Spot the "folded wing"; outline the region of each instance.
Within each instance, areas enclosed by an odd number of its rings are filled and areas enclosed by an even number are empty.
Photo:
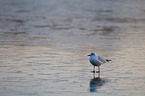
[[[105,59],[102,57],[98,55],[98,60],[104,63],[106,63],[106,59]]]

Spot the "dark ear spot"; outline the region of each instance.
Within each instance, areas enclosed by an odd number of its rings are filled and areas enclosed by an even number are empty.
[[[91,55],[96,55],[93,53],[91,53]]]

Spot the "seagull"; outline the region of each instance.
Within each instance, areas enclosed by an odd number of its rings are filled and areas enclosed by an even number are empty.
[[[96,72],[100,73],[100,65],[104,63],[106,63],[110,61],[113,61],[111,60],[105,59],[102,57],[98,55],[94,52],[92,52],[87,56],[90,56],[89,60],[90,62],[94,67],[92,72],[95,73],[95,66],[99,67],[98,68],[98,71]]]

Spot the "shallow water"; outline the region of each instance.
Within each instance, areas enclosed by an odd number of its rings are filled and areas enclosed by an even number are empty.
[[[0,3],[0,95],[3,96],[53,96],[92,96],[144,96],[145,94],[145,64],[144,66],[145,52],[145,0],[125,0],[124,2],[121,0],[114,1],[114,0],[61,0],[20,0],[1,0]],[[105,57],[105,58],[112,59],[112,62],[101,65],[101,73],[99,78],[91,73],[92,65],[89,63],[87,55],[93,51]]]

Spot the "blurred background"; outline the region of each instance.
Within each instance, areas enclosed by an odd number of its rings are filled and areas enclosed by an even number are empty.
[[[58,96],[62,95],[67,96],[86,96],[90,95],[109,96],[141,96],[145,95],[145,65],[144,61],[145,57],[145,0],[0,0],[0,96],[48,96]],[[89,63],[87,55],[91,52],[95,52],[107,59],[112,59],[112,62],[101,66],[101,76],[99,79],[95,79],[90,71],[92,70],[92,65]],[[91,93],[92,85],[93,83],[93,94]]]

